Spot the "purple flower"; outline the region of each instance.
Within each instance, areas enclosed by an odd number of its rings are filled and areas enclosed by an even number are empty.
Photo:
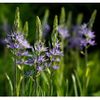
[[[32,54],[28,54],[30,53],[27,51],[23,51],[19,50],[16,54],[16,56],[23,56],[32,57]]]
[[[69,39],[68,41],[69,45],[69,47],[74,48],[79,47],[77,48],[81,49],[89,45],[93,45],[91,46],[95,45],[95,39],[94,41],[95,37],[94,32],[93,32],[88,28],[86,24],[84,24],[80,26],[74,26],[72,31],[72,35]]]
[[[87,42],[86,39],[82,39],[80,42],[82,43],[80,43],[81,47],[86,47],[87,46]]]
[[[55,56],[63,56],[63,54],[59,49],[55,48],[54,47],[51,51],[50,49],[50,53]]]
[[[89,40],[88,43],[93,46],[96,44],[94,40]]]
[[[57,70],[59,67],[60,66],[55,66],[57,65],[53,66],[53,69]]]
[[[64,38],[64,39],[69,37],[70,36],[67,28],[65,27],[63,27],[59,26],[58,29],[59,34]]]
[[[46,52],[46,56],[49,57],[52,55],[48,52]]]
[[[84,36],[83,37],[81,41],[81,45],[84,47],[88,45],[93,45],[91,46],[95,45],[95,40],[94,42],[95,37],[94,32],[93,32],[88,28],[86,24],[83,24],[80,29],[80,33]]]
[[[32,66],[33,65],[35,60],[32,58],[27,58],[29,59],[25,61],[24,64],[27,65]]]
[[[30,45],[24,37],[23,34],[19,33],[13,33],[18,35],[15,35],[15,38],[18,43],[25,48],[31,48],[31,46]]]
[[[60,58],[55,57],[54,59],[53,57],[51,61],[54,62],[60,62]]]
[[[61,47],[59,42],[58,39],[55,43],[55,47],[58,49]]]
[[[37,63],[43,63],[45,61],[44,56],[39,56],[37,60]]]
[[[14,32],[10,34],[7,34],[7,36],[5,40],[6,43],[9,48],[14,49],[20,49],[27,48],[31,48],[31,46],[30,45],[21,33],[16,33]]]
[[[40,71],[44,70],[43,69],[43,66],[37,66],[37,70]]]
[[[44,52],[48,50],[46,49],[48,48],[44,47],[44,43],[40,42],[41,43],[37,42],[35,44],[35,50],[39,52]]]

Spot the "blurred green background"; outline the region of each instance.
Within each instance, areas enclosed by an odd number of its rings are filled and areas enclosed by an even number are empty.
[[[0,4],[0,38],[1,40],[4,34],[2,30],[2,26],[5,19],[9,22],[7,23],[12,26],[14,20],[16,7],[19,7],[20,9],[20,14],[22,22],[22,23],[26,23],[24,22],[27,21],[29,22],[29,36],[28,38],[31,44],[34,42],[35,26],[36,15],[37,16],[39,16],[42,21],[46,8],[50,10],[50,14],[48,22],[49,22],[50,26],[52,26],[54,17],[56,15],[60,16],[61,7],[64,7],[66,11],[66,18],[67,16],[69,11],[72,11],[72,20],[73,24],[75,24],[76,18],[79,13],[83,13],[84,17],[83,16],[83,21],[84,23],[89,21],[89,19],[94,9],[97,9],[97,14],[93,29],[94,32],[95,30],[96,37],[96,41],[97,45],[89,49],[89,58],[90,64],[89,62],[91,69],[91,75],[92,77],[90,81],[91,92],[95,92],[97,93],[93,95],[100,95],[100,78],[99,80],[100,74],[100,50],[99,52],[100,46],[100,27],[100,20],[99,22],[100,16],[100,4],[65,4],[56,3],[48,4],[46,3],[42,4],[35,4],[37,3],[31,4],[26,4],[20,3],[22,4],[17,3],[15,4],[11,3],[13,4]],[[3,96],[8,95],[7,90],[9,90],[8,86],[8,82],[5,76],[5,73],[8,73],[9,76],[12,77],[12,67],[11,69],[12,63],[11,64],[12,58],[9,56],[11,56],[2,44],[1,42],[0,47],[0,95]]]

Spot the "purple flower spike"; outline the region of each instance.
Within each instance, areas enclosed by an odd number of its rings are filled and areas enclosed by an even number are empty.
[[[87,24],[84,24],[80,26],[74,26],[72,32],[73,33],[71,37],[69,38],[69,42],[68,40],[70,46],[68,47],[74,48],[79,47],[77,48],[81,49],[90,45],[93,45],[91,46],[95,45],[95,39],[94,41],[95,37],[94,32],[91,31],[87,26]]]
[[[84,36],[83,37],[81,40],[81,46],[82,44],[84,48],[86,46],[89,45],[93,45],[91,46],[95,45],[94,37],[95,38],[94,32],[93,32],[89,29],[88,29],[86,24],[83,24],[80,29],[80,33]]]

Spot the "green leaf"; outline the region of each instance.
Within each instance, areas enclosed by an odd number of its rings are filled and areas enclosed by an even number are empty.
[[[89,21],[88,26],[91,30],[92,28],[96,17],[97,11],[98,10],[93,10],[95,11],[93,12]]]
[[[41,22],[38,16],[36,18],[36,36],[37,34],[36,39],[37,37],[38,41],[42,41],[43,39],[42,31],[42,27]]]
[[[77,86],[75,76],[72,74],[73,85],[74,87],[75,96],[78,96]]]
[[[60,21],[60,25],[64,25],[65,23],[65,19],[66,15],[65,14],[65,10],[63,6],[61,9]]]
[[[28,35],[28,22],[26,20],[23,30],[24,35],[27,39]]]
[[[82,22],[83,18],[83,14],[78,14],[76,23],[78,24],[76,25],[80,25]]]
[[[17,96],[19,96],[20,91],[21,87],[21,83],[24,77],[22,76],[20,76],[20,77],[17,88]]]
[[[19,7],[17,7],[15,14],[14,26],[15,30],[13,31],[20,32],[22,31],[22,27],[21,23],[20,14]]]
[[[75,70],[75,74],[77,82],[79,87],[80,93],[82,96],[82,88],[81,83],[79,77],[79,76]]]
[[[9,83],[11,91],[11,96],[13,96],[13,87],[12,82],[10,78],[6,72],[5,74],[7,79]]]

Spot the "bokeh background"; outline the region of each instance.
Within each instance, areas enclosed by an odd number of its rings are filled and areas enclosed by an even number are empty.
[[[76,18],[79,13],[83,13],[84,17],[83,18],[83,23],[87,23],[88,22],[90,17],[91,17],[92,12],[96,9],[97,10],[97,14],[95,22],[93,28],[94,33],[95,31],[96,37],[96,41],[97,45],[93,47],[89,48],[89,59],[95,60],[94,66],[92,68],[92,72],[91,73],[93,77],[91,81],[91,85],[94,86],[91,91],[100,91],[100,78],[99,80],[100,74],[99,75],[100,69],[100,62],[99,64],[100,56],[100,21],[100,4],[83,4],[77,3],[79,4],[73,3],[75,4],[59,3],[55,3],[49,4],[45,3],[35,4],[37,3],[26,4],[20,3],[22,4],[17,3],[15,4],[11,3],[13,4],[0,4],[0,37],[1,41],[4,35],[4,31],[3,33],[2,28],[4,20],[7,20],[9,25],[12,26],[14,20],[16,7],[19,7],[20,9],[20,14],[22,22],[25,23],[25,21],[28,21],[29,23],[29,40],[31,43],[34,42],[35,26],[36,15],[37,16],[39,16],[42,21],[46,8],[47,9],[49,9],[50,13],[49,19],[48,21],[50,25],[51,26],[52,26],[54,17],[56,15],[60,16],[61,8],[62,7],[64,7],[66,11],[66,17],[67,19],[68,12],[71,11],[72,11],[72,20],[73,24],[75,24]],[[12,77],[12,69],[11,71],[12,62],[11,64],[12,59],[9,54],[8,56],[7,54],[8,54],[6,50],[4,45],[0,41],[0,95],[3,96],[7,95],[7,90],[9,90],[8,85],[8,81],[6,80],[5,73],[7,72],[10,77]],[[98,92],[99,94],[100,96],[100,92]]]

